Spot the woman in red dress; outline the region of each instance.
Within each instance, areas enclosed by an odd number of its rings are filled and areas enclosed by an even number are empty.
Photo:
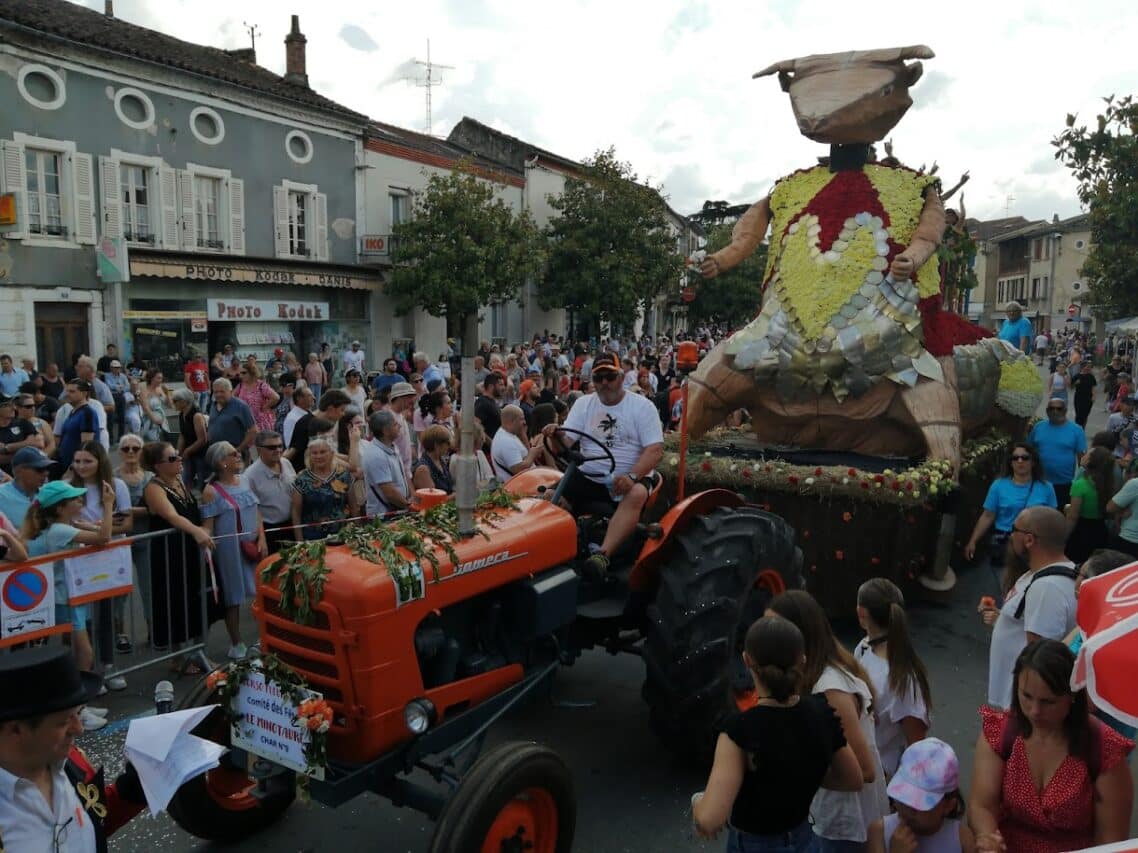
[[[1135,744],[1089,716],[1085,691],[1071,692],[1069,685],[1075,657],[1063,643],[1043,638],[1028,645],[1016,660],[1012,708],[1008,711],[981,708],[982,728],[976,747],[968,817],[981,853],[1058,853],[1127,839],[1131,815],[1132,781],[1126,757]]]

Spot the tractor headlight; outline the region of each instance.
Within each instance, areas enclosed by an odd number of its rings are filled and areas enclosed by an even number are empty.
[[[405,707],[404,712],[405,725],[412,734],[420,735],[426,732],[437,719],[437,710],[431,701],[425,698],[417,698],[408,703]]]

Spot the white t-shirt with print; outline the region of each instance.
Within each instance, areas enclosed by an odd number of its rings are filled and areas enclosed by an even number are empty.
[[[566,428],[588,433],[612,452],[615,462],[613,479],[627,473],[633,468],[646,447],[663,442],[663,433],[658,411],[654,404],[642,396],[625,392],[620,402],[613,406],[605,406],[594,392],[577,400],[570,410],[564,424]],[[601,459],[587,462],[581,466],[581,473],[600,483],[608,474],[608,460],[595,442],[568,434],[567,441],[579,441],[579,450],[586,456],[592,457],[600,455]]]
[[[1061,640],[1075,627],[1076,605],[1074,580],[1060,575],[1054,575],[1041,578],[1032,585],[1022,619],[1016,619],[1015,614],[1034,573],[1028,572],[1019,578],[1007,596],[993,629],[990,648],[988,682],[988,704],[996,708],[1007,709],[1011,704],[1015,661],[1026,645],[1028,632],[1050,639]],[[1074,567],[1073,562],[1056,564]]]
[[[889,682],[889,661],[875,654],[867,639],[863,639],[855,649],[855,656],[865,669],[870,678],[876,699],[874,708],[876,721],[875,729],[876,741],[885,773],[891,776],[897,771],[901,755],[908,744],[900,722],[908,716],[922,720],[927,726],[930,722],[928,710],[919,691],[912,684],[904,696],[894,692]]]

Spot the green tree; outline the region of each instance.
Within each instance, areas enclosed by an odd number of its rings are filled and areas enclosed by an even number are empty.
[[[1108,318],[1138,314],[1138,128],[1138,107],[1129,96],[1117,99],[1112,96],[1104,98],[1106,106],[1092,128],[1076,126],[1077,116],[1068,114],[1065,129],[1052,143],[1056,148],[1056,158],[1069,168],[1077,180],[1080,201],[1089,212],[1091,228],[1091,246],[1083,266],[1083,274],[1088,283],[1096,312]]]
[[[434,316],[447,318],[450,331],[462,333],[465,348],[477,347],[476,335],[468,334],[468,321],[476,320],[479,310],[487,304],[514,299],[520,303],[526,279],[539,274],[543,259],[544,243],[528,212],[517,213],[495,193],[499,186],[491,176],[479,175],[467,161],[448,174],[435,173],[429,177],[425,191],[417,198],[412,217],[394,227],[392,279],[386,290],[400,315],[419,307]]]
[[[640,183],[630,164],[618,161],[611,147],[584,161],[580,176],[567,178],[562,195],[549,197],[550,204],[558,213],[544,231],[549,241],[549,256],[544,283],[537,300],[544,309],[564,307],[580,316],[630,326],[653,298],[678,281],[683,262],[676,250],[676,240],[669,227],[667,208],[658,190]]]
[[[765,274],[768,246],[762,242],[753,254],[737,266],[711,279],[693,278],[691,286],[695,289],[695,298],[688,306],[688,327],[692,328],[695,324],[722,322],[737,328],[747,323],[758,314],[761,301],[762,282]],[[710,254],[730,244],[733,223],[722,223],[708,228],[706,252]]]

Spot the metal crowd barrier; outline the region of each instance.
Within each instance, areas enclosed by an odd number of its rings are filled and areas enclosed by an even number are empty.
[[[0,563],[0,652],[35,642],[50,642],[52,637],[72,633],[71,621],[56,622],[56,603],[83,607],[95,658],[95,669],[109,679],[182,657],[182,670],[192,662],[208,669],[205,645],[209,630],[208,607],[218,587],[201,549],[179,530],[164,530],[117,539],[106,545],[74,549],[14,563]],[[67,578],[72,594],[68,602],[56,602],[54,588],[57,571]],[[162,542],[161,549],[154,549],[153,542]]]

